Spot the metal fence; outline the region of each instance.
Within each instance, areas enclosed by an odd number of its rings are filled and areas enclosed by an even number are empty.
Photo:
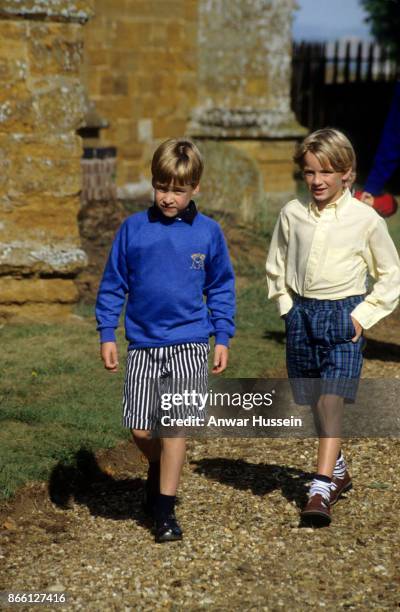
[[[391,58],[387,49],[370,42],[347,41],[349,42],[319,43],[302,42],[293,44],[291,96],[293,110],[299,122],[311,131],[327,125],[344,130],[351,138],[358,154],[359,170],[362,179],[370,169],[384,123],[391,104],[395,81],[400,77],[399,64]]]

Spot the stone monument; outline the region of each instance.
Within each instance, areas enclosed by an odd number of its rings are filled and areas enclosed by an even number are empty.
[[[198,103],[192,114],[188,130],[193,136],[202,139],[221,140],[239,149],[257,162],[262,174],[264,189],[270,201],[277,200],[280,205],[294,192],[293,167],[292,159],[294,142],[306,132],[297,122],[290,107],[291,36],[292,13],[295,7],[295,0],[199,0],[198,91]]]
[[[83,89],[80,76],[83,46],[82,32],[84,23],[91,17],[92,9],[90,0],[0,0],[0,166],[0,320],[51,320],[67,316],[77,298],[77,291],[73,279],[86,264],[86,255],[81,248],[77,220],[81,182],[80,160],[82,152],[81,140],[76,134],[85,110]]]

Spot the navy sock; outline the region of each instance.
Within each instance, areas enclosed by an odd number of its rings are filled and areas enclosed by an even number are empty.
[[[176,497],[174,496],[166,495],[159,493],[157,497],[154,509],[155,519],[160,522],[167,519],[169,515],[173,514],[175,505]]]
[[[159,491],[160,483],[160,461],[158,460],[153,462],[149,462],[148,474],[147,475],[146,487],[148,494],[154,496],[158,495]]]

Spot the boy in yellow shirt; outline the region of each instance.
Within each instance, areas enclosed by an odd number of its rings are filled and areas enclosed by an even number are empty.
[[[344,401],[354,402],[362,366],[363,330],[369,328],[397,307],[400,290],[400,260],[383,219],[370,207],[352,197],[347,185],[356,161],[353,147],[347,137],[338,130],[326,128],[310,134],[297,147],[294,158],[301,168],[306,185],[311,195],[311,201],[306,205],[295,198],[282,208],[272,238],[266,265],[269,298],[275,299],[286,326],[286,354],[288,375],[291,380],[296,404],[310,404],[315,410],[320,426],[317,471],[310,488],[308,502],[302,513],[302,520],[324,525],[331,522],[331,507],[352,484],[341,449],[340,429]],[[367,273],[376,279],[372,291],[366,295]]]

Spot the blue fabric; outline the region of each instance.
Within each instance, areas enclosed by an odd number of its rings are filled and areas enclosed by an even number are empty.
[[[373,165],[364,187],[364,190],[374,195],[379,195],[383,190],[386,182],[392,175],[396,168],[400,163],[400,81],[396,83],[394,95],[390,111],[386,120],[385,124]]]
[[[345,398],[350,401],[354,401],[362,366],[362,350],[366,341],[361,337],[355,344],[351,340],[356,334],[350,315],[356,306],[363,301],[364,296],[360,295],[337,300],[320,300],[295,296],[293,306],[285,318],[287,340],[286,345],[287,371],[290,379],[297,379],[292,385],[295,401],[299,404],[311,404],[322,394],[334,394]]]
[[[210,335],[215,335],[217,344],[227,345],[234,332],[234,277],[224,236],[218,224],[213,220],[198,212],[191,223],[178,219],[154,218],[147,211],[132,215],[123,223],[115,238],[99,289],[96,304],[96,316],[101,342],[115,341],[115,331],[127,295],[125,318],[125,330],[130,349],[163,346],[195,342],[208,342]]]

